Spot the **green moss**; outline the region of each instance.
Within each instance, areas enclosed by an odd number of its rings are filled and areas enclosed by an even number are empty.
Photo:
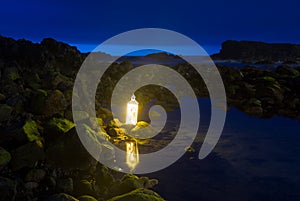
[[[60,133],[65,133],[67,132],[75,126],[74,123],[66,119],[62,118],[52,118],[49,123],[50,127],[53,129],[54,129]]]
[[[38,130],[38,126],[36,122],[31,120],[32,121],[27,121],[23,127],[23,130],[27,137],[30,142],[33,141],[41,139],[41,138],[40,134]]]
[[[80,201],[97,201],[94,197],[87,195],[83,195],[85,196],[81,196],[77,199]]]
[[[6,165],[11,159],[11,154],[7,151],[4,149],[0,147],[0,168]]]
[[[12,80],[16,80],[20,78],[20,76],[17,72],[13,72],[9,74],[9,78]]]
[[[164,201],[164,199],[162,198],[156,193],[150,190],[146,189],[137,189],[133,191],[119,196],[117,196],[113,198],[108,200],[109,201]]]

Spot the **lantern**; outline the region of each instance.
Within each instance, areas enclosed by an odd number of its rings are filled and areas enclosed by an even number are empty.
[[[132,95],[131,99],[127,104],[126,122],[126,124],[129,124],[136,125],[137,121],[138,109],[138,103],[135,99],[135,97],[136,96]]]

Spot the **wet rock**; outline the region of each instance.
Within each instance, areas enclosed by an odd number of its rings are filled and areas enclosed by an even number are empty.
[[[43,144],[40,142],[42,141],[33,141],[35,142],[28,143],[20,147],[13,151],[12,150],[12,155],[11,166],[14,171],[19,170],[25,167],[33,168],[35,165],[39,160],[43,160],[45,158],[45,154],[43,148]]]
[[[16,182],[10,179],[4,177],[0,177],[0,195],[1,195],[0,199],[4,201],[11,201],[15,200],[16,192],[17,194],[16,187]]]
[[[62,92],[58,90],[54,90],[51,94],[50,92],[49,98],[47,98],[45,105],[45,110],[44,112],[45,116],[50,117],[56,114],[63,114],[65,109],[66,109],[68,104],[63,93]]]
[[[25,177],[25,181],[30,182],[30,181],[39,183],[40,182],[44,179],[46,175],[46,171],[42,169],[33,169],[29,171]]]
[[[73,179],[71,178],[64,178],[62,179],[58,179],[56,184],[56,188],[57,192],[66,193],[67,193],[71,194],[73,191]]]
[[[10,162],[11,158],[11,154],[3,148],[1,146],[0,148],[0,170],[4,167]]]
[[[115,118],[108,123],[108,127],[118,128],[122,126],[124,124],[122,123],[121,123],[119,119]]]
[[[82,196],[81,196],[77,199],[80,201],[96,201],[98,200],[93,197],[88,195],[84,195]]]
[[[137,189],[131,192],[118,196],[115,197],[108,200],[109,201],[164,201],[164,199],[156,193],[152,191],[147,189],[144,189],[140,188],[142,189]]]
[[[109,128],[107,131],[108,135],[112,137],[120,137],[126,135],[126,130],[123,128],[119,128],[111,127],[113,128]]]
[[[44,200],[47,201],[79,201],[79,200],[70,195],[63,193],[58,193],[60,194],[55,194],[51,196]]]

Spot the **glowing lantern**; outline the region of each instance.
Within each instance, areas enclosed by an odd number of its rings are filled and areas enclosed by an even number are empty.
[[[129,140],[131,141],[126,141],[126,163],[131,170],[132,170],[138,165],[139,161],[139,155],[137,143],[135,140]]]
[[[135,97],[136,96],[132,95],[131,100],[128,102],[127,107],[126,120],[126,124],[129,124],[136,125],[137,121],[138,109],[138,103],[135,99]]]

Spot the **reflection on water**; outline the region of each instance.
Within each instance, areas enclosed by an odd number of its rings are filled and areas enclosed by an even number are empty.
[[[137,141],[131,140],[125,142],[126,146],[126,163],[131,170],[134,170],[135,168],[139,163],[139,153],[138,148]]]
[[[212,201],[217,200],[238,201],[243,200],[248,201],[264,201],[268,200],[277,201],[296,201],[300,200],[300,134],[300,122],[295,120],[281,117],[274,117],[270,119],[261,119],[251,117],[233,108],[228,112],[224,130],[220,139],[217,145],[211,154],[203,160],[199,160],[197,156],[202,141],[210,120],[209,101],[205,99],[200,99],[201,119],[199,134],[193,145],[196,151],[195,153],[187,153],[173,165],[161,171],[147,175],[150,177],[155,177],[159,179],[160,183],[156,190],[168,200],[177,201],[187,200],[192,201]]]

